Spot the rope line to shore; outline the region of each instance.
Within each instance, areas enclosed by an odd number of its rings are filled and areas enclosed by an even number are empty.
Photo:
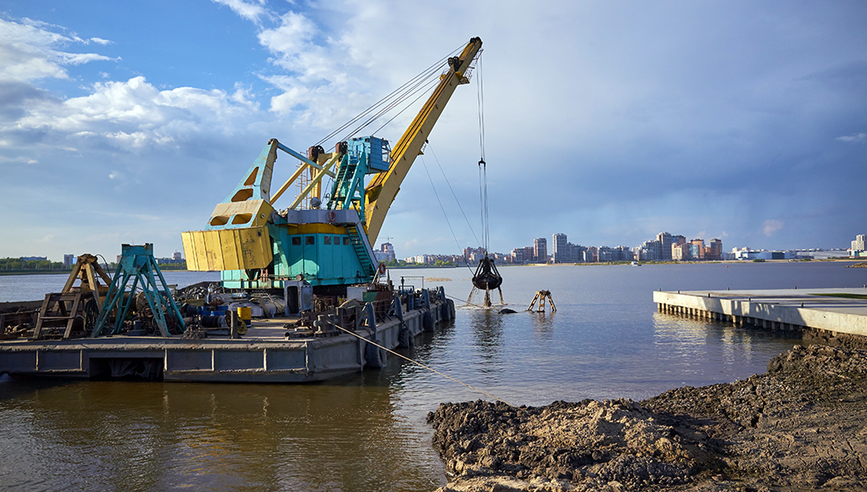
[[[458,306],[458,308],[469,307],[473,307],[486,308],[483,304],[468,304],[464,303],[464,299],[447,294],[446,293],[446,297],[456,301],[460,301],[462,304]],[[497,304],[496,306],[504,307],[508,306],[508,304]]]
[[[425,369],[465,386],[471,389],[512,407],[516,407],[515,406],[491,394],[443,373],[424,364],[385,347],[341,326],[334,324],[332,325],[337,328],[362,340],[408,361],[418,365]]]

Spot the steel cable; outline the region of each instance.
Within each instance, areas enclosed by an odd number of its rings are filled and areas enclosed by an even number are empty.
[[[350,137],[356,134],[416,92],[420,86],[424,86],[434,75],[438,74],[444,63],[452,56],[461,50],[462,46],[453,50],[447,55],[428,67],[363,111],[321,139],[316,145],[321,145],[369,115],[382,106],[386,106],[353,130],[349,132]]]
[[[405,360],[411,362],[439,375],[465,386],[466,387],[512,407],[515,406],[491,394],[443,373],[424,364],[385,347],[377,343],[367,339],[360,335],[336,324],[332,324],[337,328],[366,342],[384,350]]]

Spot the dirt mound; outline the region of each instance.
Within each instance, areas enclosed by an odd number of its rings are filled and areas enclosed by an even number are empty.
[[[449,470],[460,476],[485,476],[504,474],[521,479],[534,477],[599,485],[615,481],[631,488],[647,484],[670,485],[687,482],[693,476],[705,470],[719,467],[708,448],[711,444],[707,435],[682,422],[672,426],[631,400],[598,401],[586,400],[578,403],[555,402],[545,407],[510,407],[502,403],[495,404],[483,401],[442,405],[427,418],[435,429],[434,446],[445,459]]]
[[[771,360],[768,373],[732,383],[674,389],[640,403],[627,400],[556,402],[544,407],[514,407],[482,401],[444,404],[427,416],[435,431],[433,443],[456,478],[442,491],[673,490],[727,490],[731,489],[812,490],[817,487],[845,490],[866,490],[867,460],[861,461],[867,448],[867,351],[825,346],[797,347]]]

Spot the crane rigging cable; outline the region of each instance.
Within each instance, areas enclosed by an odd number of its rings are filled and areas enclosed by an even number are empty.
[[[456,236],[452,227],[449,219],[435,186],[423,156],[421,156],[421,161],[428,177],[434,192],[436,198],[438,203],[439,204],[451,233],[460,252],[461,246]],[[472,268],[471,270],[468,263],[466,265],[468,269],[472,272]]]
[[[451,192],[454,199],[458,206],[461,213],[464,218],[467,225],[477,244],[479,243],[479,239],[474,230],[450,182],[433,149],[428,142],[426,149],[430,150],[439,169]]]
[[[447,61],[463,49],[458,47],[428,67],[360,113],[318,141],[314,146],[320,146],[333,139],[342,132],[349,131],[337,141],[346,141],[358,134],[373,123],[399,106],[404,105],[399,110],[373,133],[377,133],[424,96],[430,94],[439,82],[439,75],[444,67],[448,66]],[[325,189],[331,189],[333,179],[328,178],[325,183]],[[410,102],[405,102],[415,96]]]
[[[485,135],[483,82],[482,59],[483,58],[479,57],[476,73],[478,110],[479,132],[480,158],[479,164],[480,182],[480,198],[482,219],[483,235],[483,248],[487,254],[489,245],[488,204],[485,152]]]
[[[485,291],[484,307],[491,307],[490,291],[496,289],[500,292],[501,303],[503,302],[501,289],[502,279],[497,269],[494,261],[489,255],[489,238],[490,240],[488,197],[485,152],[485,135],[484,104],[482,58],[480,56],[477,63],[476,72],[479,132],[480,159],[478,163],[479,169],[479,183],[480,204],[482,227],[484,257],[480,261],[472,280],[473,288],[468,299],[468,305],[476,288]]]
[[[465,220],[472,235],[478,244],[478,238],[451,184],[430,143],[428,142],[423,149],[429,150],[435,161],[461,213]],[[449,219],[431,176],[428,170],[423,153],[420,157],[436,197],[457,247],[458,252],[462,252],[462,247],[452,227]],[[465,266],[472,272],[471,268],[465,258]]]
[[[425,69],[366,109],[318,141],[315,145],[321,145],[332,139],[337,135],[361,121],[359,125],[353,128],[341,142],[357,134],[366,127],[420,90],[426,90],[437,81],[436,77],[449,59],[461,50],[462,45]]]

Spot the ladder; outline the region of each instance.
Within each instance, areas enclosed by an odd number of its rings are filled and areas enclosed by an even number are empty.
[[[68,339],[72,337],[74,324],[77,318],[83,319],[81,329],[86,331],[86,321],[87,315],[85,305],[89,299],[93,298],[92,291],[81,292],[75,291],[60,293],[50,293],[46,295],[39,313],[37,323],[33,335],[33,339],[43,339],[47,335],[55,337],[58,328],[65,328],[62,335],[62,339]]]
[[[365,276],[373,276],[376,272],[376,266],[371,258],[363,238],[359,235],[364,234],[360,223],[356,223],[347,225],[347,231],[350,238],[350,241],[364,270]]]

